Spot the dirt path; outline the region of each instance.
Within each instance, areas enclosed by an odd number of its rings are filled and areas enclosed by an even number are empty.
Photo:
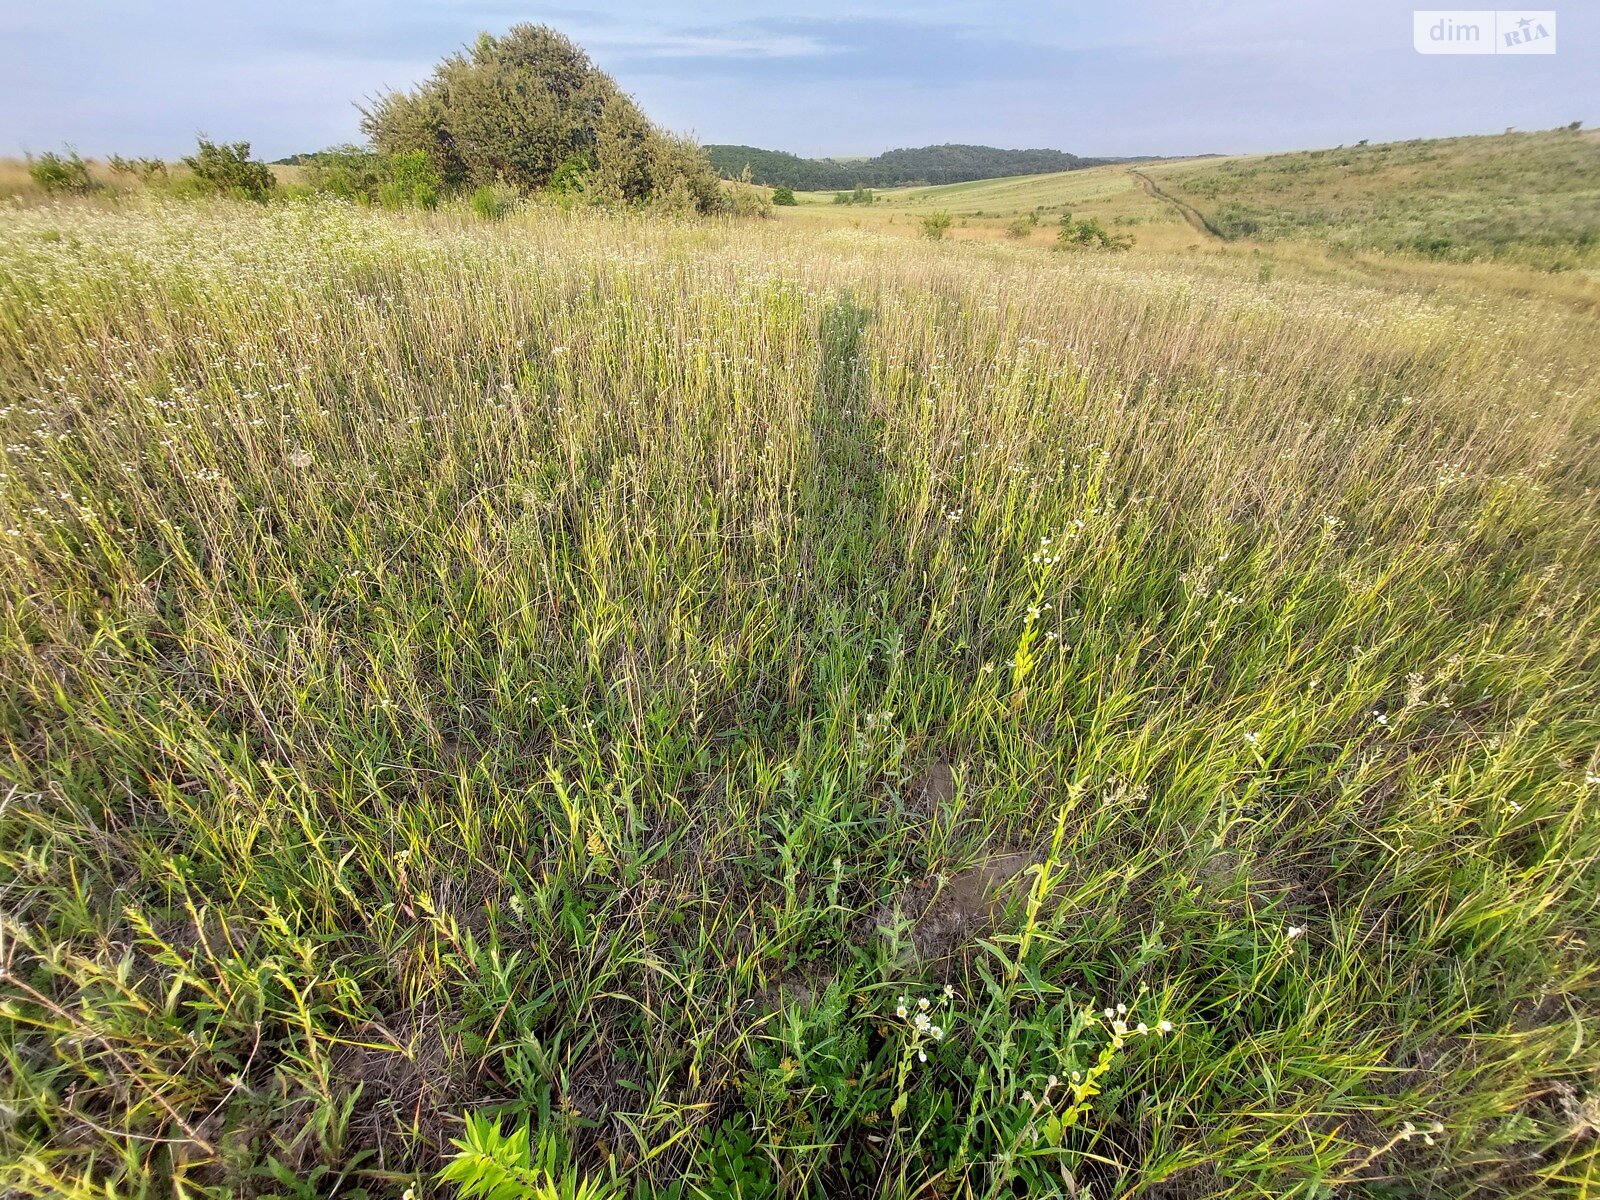
[[[1223,240],[1228,240],[1196,209],[1161,189],[1151,177],[1138,170],[1129,168],[1128,173],[1137,179],[1146,193],[1173,206],[1190,226],[1203,235]]]

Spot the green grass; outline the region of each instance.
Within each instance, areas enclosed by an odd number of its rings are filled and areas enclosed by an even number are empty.
[[[768,223],[695,225],[524,208],[503,220],[220,203],[14,208],[0,217],[0,362],[6,462],[0,484],[0,725],[9,790],[0,809],[0,1187],[34,1196],[310,1196],[588,1193],[659,1197],[1585,1194],[1596,1181],[1595,803],[1600,782],[1600,444],[1594,317],[1545,301],[1258,276],[1253,263],[919,243]]]
[[[1549,269],[1593,268],[1600,259],[1600,133],[1559,131],[1365,145],[1246,158],[1155,165],[1149,170],[1162,187],[1201,210],[1225,238],[1313,240],[1345,250],[1405,251],[1452,260],[1497,259]]]
[[[1073,171],[914,188],[880,189],[877,193],[882,203],[910,208],[948,209],[963,215],[1015,216],[1036,210],[1066,208],[1071,211],[1109,199],[1137,202],[1137,190],[1124,166],[1104,166]]]

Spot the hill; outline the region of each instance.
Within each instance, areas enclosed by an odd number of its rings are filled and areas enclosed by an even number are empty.
[[[1007,240],[1009,225],[1022,216],[1038,219],[1021,241],[1052,245],[1056,221],[1064,214],[1093,218],[1134,236],[1140,248],[1167,250],[1278,245],[1285,254],[1313,248],[1321,257],[1404,253],[1415,265],[1496,264],[1575,272],[1600,266],[1600,133],[1565,129],[1531,133],[1417,140],[1261,155],[1114,162],[1092,168],[957,183],[878,190],[873,205],[838,208],[827,191],[804,197],[801,209],[787,211],[799,219],[913,233],[922,214],[946,210],[957,220],[952,236],[969,240]]]
[[[718,174],[735,179],[748,166],[753,181],[768,186],[783,186],[806,191],[844,189],[859,186],[878,188],[922,184],[945,184],[993,178],[1073,170],[1118,160],[1082,157],[1054,149],[1011,150],[979,145],[943,144],[923,147],[896,149],[865,159],[810,159],[785,152],[738,145],[709,145],[704,148]]]
[[[1600,248],[1600,133],[1563,129],[1548,132],[1417,140],[1197,162],[1165,163],[1146,170],[1162,191],[1198,210],[1221,239],[1314,241],[1345,250],[1408,251],[1459,262],[1493,257],[1556,270],[1593,263]]]

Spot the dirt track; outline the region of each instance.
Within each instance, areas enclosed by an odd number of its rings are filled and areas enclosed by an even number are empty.
[[[1212,226],[1198,210],[1164,191],[1149,176],[1138,170],[1129,168],[1129,174],[1135,177],[1148,194],[1173,206],[1191,227],[1201,234],[1221,240],[1227,240],[1217,229]]]

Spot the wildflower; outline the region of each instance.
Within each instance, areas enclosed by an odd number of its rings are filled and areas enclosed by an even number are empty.
[[[1160,1021],[1157,1027],[1160,1034],[1167,1034],[1172,1032],[1174,1028],[1173,1023],[1169,1020],[1165,1020]]]
[[[303,449],[299,449],[290,454],[288,461],[294,467],[302,470],[310,467],[313,461],[311,454]]]
[[[906,1018],[908,1010],[904,1004],[899,1004],[895,1011],[898,1018]]]
[[[924,997],[919,999],[917,1003],[919,1009],[926,1011],[929,1006],[929,1002],[927,998]]]
[[[1306,933],[1306,927],[1292,925],[1287,928],[1287,939],[1292,940],[1301,936]]]
[[[944,996],[948,999],[952,999],[955,994],[955,990],[952,985],[947,983],[943,989]]]
[[[416,1200],[416,1189],[414,1184],[406,1188],[403,1194],[402,1200]]]

